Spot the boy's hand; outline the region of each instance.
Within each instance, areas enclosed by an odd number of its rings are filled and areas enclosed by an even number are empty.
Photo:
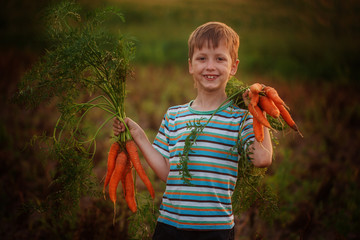
[[[130,118],[126,118],[124,119],[124,123],[119,120],[120,119],[115,118],[113,124],[113,131],[115,136],[119,136],[118,135],[126,130],[126,128],[124,124],[125,123],[129,130],[131,135],[134,139],[140,137],[145,136],[145,134],[141,127],[135,122],[131,119]]]
[[[242,96],[244,102],[247,107],[250,103],[249,92],[251,90],[248,89],[246,90],[245,91]]]
[[[122,122],[121,123],[119,119],[115,118],[113,124],[113,132],[115,136],[118,136],[121,132],[125,131],[125,127],[123,123]]]

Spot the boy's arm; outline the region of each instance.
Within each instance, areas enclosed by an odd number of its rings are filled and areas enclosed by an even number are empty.
[[[145,133],[141,127],[135,122],[129,118],[125,118],[124,121],[130,131],[130,133],[143,155],[145,159],[149,165],[155,173],[162,181],[166,182],[169,173],[170,167],[168,159],[164,157],[153,147]],[[116,119],[115,120],[113,126],[113,130],[115,135],[117,135],[121,132],[125,131],[125,126]]]
[[[272,161],[272,156],[273,152],[271,139],[270,135],[269,130],[268,128],[264,126],[264,139],[262,143],[260,143],[254,139],[254,142],[249,146],[253,153],[252,158],[252,163],[253,163],[255,167],[267,167],[271,165]],[[250,90],[248,90],[243,93],[243,96],[242,96],[246,106],[248,106],[250,103],[248,96]]]
[[[273,152],[271,139],[268,127],[264,127],[264,139],[262,143],[257,142],[259,141],[254,140],[254,141],[249,147],[253,149],[252,162],[255,167],[260,167],[258,168],[266,167],[270,166],[272,162],[272,154]]]

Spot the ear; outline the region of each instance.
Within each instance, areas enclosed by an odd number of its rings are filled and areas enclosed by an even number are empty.
[[[239,60],[240,59],[236,59],[236,61],[232,64],[231,68],[230,75],[234,76],[236,73],[238,68]]]
[[[189,72],[190,74],[194,74],[193,73],[192,63],[190,58],[188,58]]]

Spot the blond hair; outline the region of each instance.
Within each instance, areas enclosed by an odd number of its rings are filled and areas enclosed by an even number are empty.
[[[221,41],[224,40],[228,48],[233,62],[237,61],[238,55],[238,50],[240,42],[239,36],[232,28],[225,24],[220,22],[209,22],[200,26],[193,31],[190,36],[188,40],[188,45],[189,51],[188,56],[191,61],[195,48],[201,49],[204,45],[206,43],[214,48],[218,47]]]

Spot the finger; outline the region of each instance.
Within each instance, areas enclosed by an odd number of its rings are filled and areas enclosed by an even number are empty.
[[[130,120],[127,116],[124,120],[124,122],[127,126],[129,124]]]
[[[121,121],[120,123],[119,119],[115,119],[113,123],[113,126],[119,128],[121,125]]]
[[[249,89],[245,90],[245,91],[242,96],[243,98],[243,100],[246,106],[248,106],[250,102],[249,95],[250,90]]]
[[[120,124],[116,126],[115,129],[120,132],[123,132],[125,130],[125,126],[122,124]]]
[[[247,88],[243,94],[243,97],[248,97],[249,95],[249,91],[251,90],[248,89]]]

